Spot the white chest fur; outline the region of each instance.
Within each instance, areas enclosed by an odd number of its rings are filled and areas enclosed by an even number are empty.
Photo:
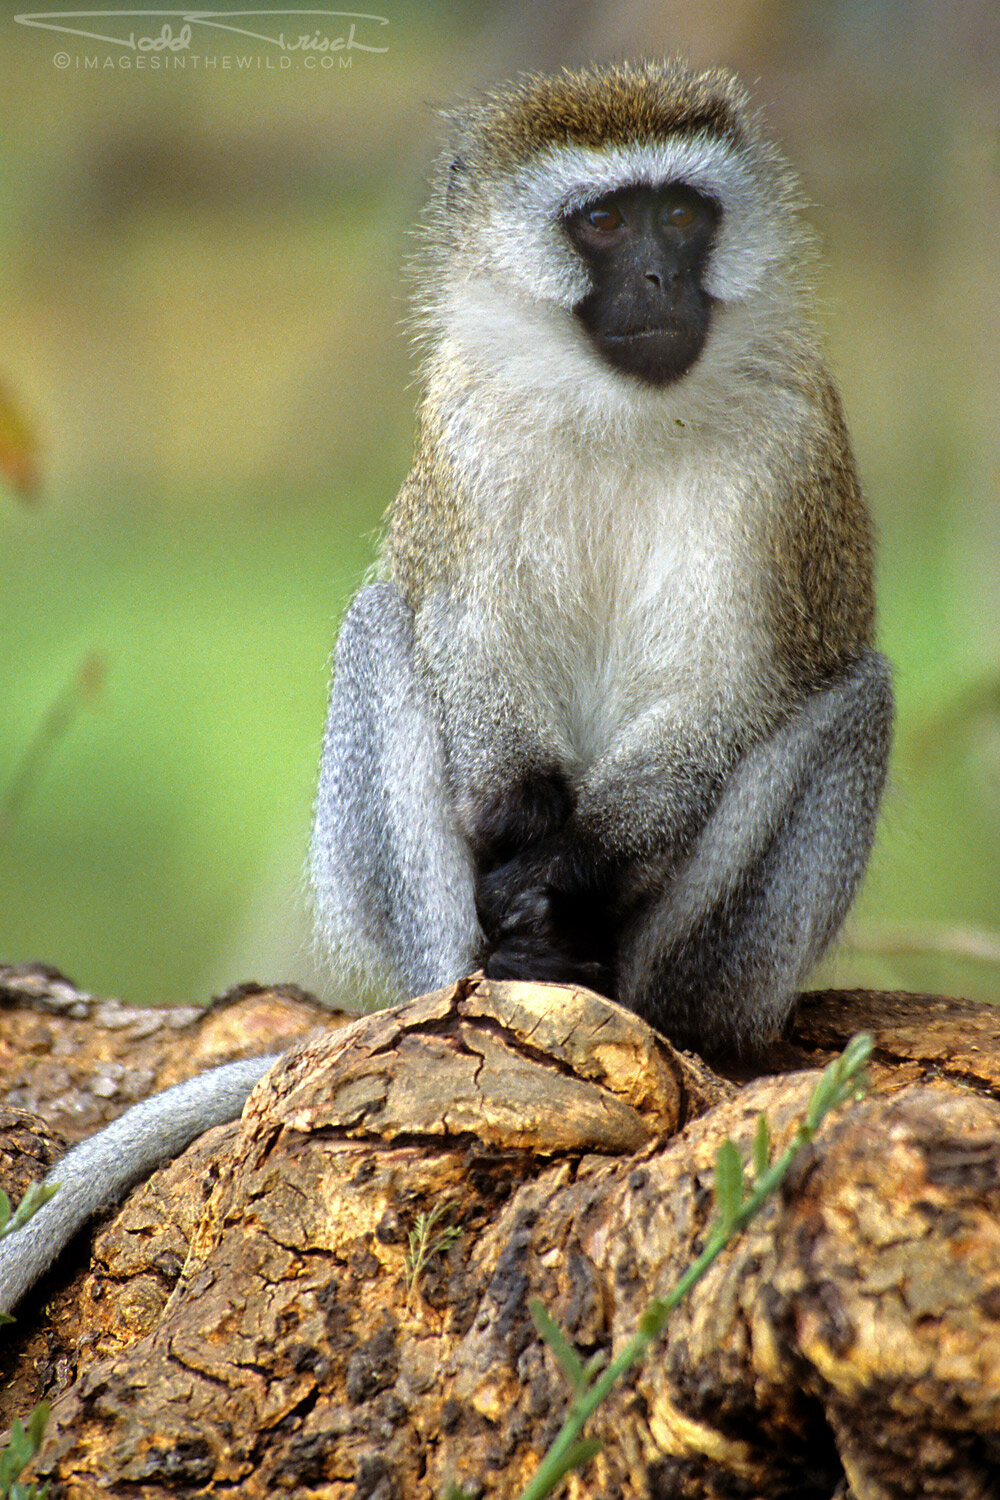
[[[487,660],[509,662],[517,691],[578,765],[592,764],[648,713],[660,713],[681,732],[699,732],[720,714],[731,727],[760,705],[773,670],[759,564],[761,537],[744,478],[696,439],[672,441],[657,464],[634,465],[603,446],[582,445],[574,436],[546,445],[540,462],[535,448],[492,442],[490,484],[476,490],[492,497],[480,516],[487,559],[479,571],[476,636]]]

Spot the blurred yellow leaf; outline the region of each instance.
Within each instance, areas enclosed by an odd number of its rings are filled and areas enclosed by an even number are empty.
[[[40,485],[39,448],[36,430],[19,406],[9,384],[0,378],[0,477],[24,500],[29,502],[36,499]]]

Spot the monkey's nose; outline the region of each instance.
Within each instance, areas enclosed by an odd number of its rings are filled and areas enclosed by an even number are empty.
[[[676,294],[681,284],[681,276],[679,270],[669,267],[649,268],[644,272],[644,279],[649,286],[655,289],[657,293],[668,295]]]

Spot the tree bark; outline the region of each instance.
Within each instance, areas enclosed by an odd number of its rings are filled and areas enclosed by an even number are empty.
[[[792,1033],[764,1061],[765,1076],[724,1078],[671,1047],[634,1016],[584,990],[473,980],[350,1024],[321,1015],[302,995],[252,990],[221,1006],[222,1015],[250,1005],[264,1050],[270,994],[281,1026],[314,1032],[257,1085],[239,1124],[212,1132],[133,1194],[76,1261],[57,1272],[6,1338],[23,1349],[17,1393],[32,1393],[23,1372],[47,1339],[47,1380],[65,1385],[34,1471],[63,1496],[292,1495],[337,1500],[437,1500],[459,1483],[469,1496],[516,1497],[564,1418],[569,1392],[528,1316],[528,1299],[539,1296],[583,1355],[616,1352],[698,1252],[711,1215],[714,1154],[728,1135],[746,1158],[758,1114],[766,1110],[778,1150],[794,1131],[822,1065],[859,1028],[874,1032],[873,1093],[828,1121],[779,1194],[694,1289],[643,1366],[621,1384],[590,1424],[605,1448],[564,1490],[570,1497],[730,1500],[997,1496],[1000,1471],[1000,1012],[935,997],[828,992],[804,997]],[[213,1015],[175,1027],[153,1075],[157,1087]],[[23,1015],[13,987],[4,1021]],[[63,1021],[90,1032],[94,1017]]]

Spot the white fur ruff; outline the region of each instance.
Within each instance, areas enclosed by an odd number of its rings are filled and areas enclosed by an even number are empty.
[[[560,220],[615,189],[636,185],[657,186],[680,182],[715,200],[722,210],[722,220],[704,281],[709,293],[724,303],[744,302],[759,292],[770,272],[787,258],[786,190],[767,161],[751,160],[714,135],[704,134],[657,143],[637,142],[597,149],[580,146],[549,147],[501,187],[489,231],[489,255],[505,279],[570,308],[587,290],[587,273],[580,259],[567,255]]]

